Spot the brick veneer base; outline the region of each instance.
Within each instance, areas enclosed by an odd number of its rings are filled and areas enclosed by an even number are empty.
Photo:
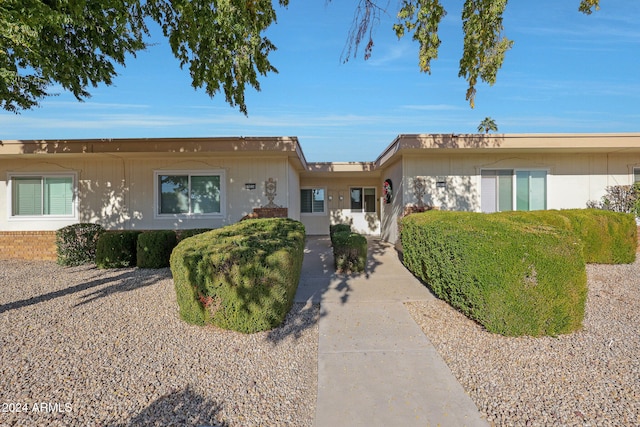
[[[0,231],[0,259],[48,260],[56,261],[57,257],[55,241],[56,237],[56,231]]]

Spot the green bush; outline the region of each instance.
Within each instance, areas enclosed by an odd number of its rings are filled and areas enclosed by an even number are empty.
[[[66,266],[75,266],[83,264],[95,263],[97,241],[100,235],[104,232],[104,228],[97,224],[81,223],[72,225],[56,230],[57,263]]]
[[[196,229],[192,229],[176,230],[176,234],[178,241],[181,241],[190,237],[203,233],[213,230],[214,229],[208,228],[198,228]]]
[[[137,267],[142,268],[163,268],[169,266],[170,258],[172,251],[177,243],[176,233],[171,230],[156,230],[141,233],[137,239],[137,246],[136,250],[137,258]]]
[[[100,268],[116,268],[131,267],[136,265],[136,256],[137,238],[141,231],[107,231],[101,235],[97,242],[96,259],[96,265]]]
[[[436,295],[485,327],[488,331],[510,336],[529,335],[533,336],[548,335],[553,336],[574,331],[581,327],[586,297],[586,271],[581,242],[574,234],[562,228],[541,224],[534,218],[530,221],[514,220],[511,215],[432,211],[427,213],[411,215],[404,218],[402,230],[403,257],[406,267],[426,283]]]
[[[367,238],[357,233],[353,233],[349,231],[340,231],[333,234],[332,240],[334,257],[335,267],[338,272],[361,272],[365,270],[367,257]]]
[[[524,212],[506,212],[502,214],[516,221],[533,222],[540,224],[545,224],[565,229],[576,234],[583,244],[585,262],[589,263],[612,264],[630,263],[635,260],[637,243],[637,226],[633,215],[624,213],[595,209],[573,209],[569,210],[559,210]]]
[[[351,226],[348,224],[331,224],[329,228],[329,234],[331,241],[332,245],[334,245],[334,237],[336,233],[346,232],[351,233]]]
[[[299,280],[304,252],[305,232],[304,227],[300,222],[285,218],[247,220],[182,240],[173,251],[170,264],[176,290],[180,316],[185,321],[196,324],[212,324],[222,328],[248,333],[272,329],[282,323],[292,304]]]

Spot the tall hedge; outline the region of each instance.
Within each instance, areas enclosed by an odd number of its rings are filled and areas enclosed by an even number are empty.
[[[614,264],[631,263],[635,261],[637,244],[637,226],[634,215],[630,214],[596,209],[571,209],[569,210],[557,210],[522,212],[506,212],[499,214],[516,221],[533,222],[562,228],[574,233],[582,241],[584,253],[586,263]]]
[[[481,324],[489,331],[509,336],[530,335],[555,335],[572,332],[581,327],[586,296],[586,271],[581,242],[574,234],[563,229],[532,221],[516,221],[504,215],[463,212],[431,212],[409,215],[402,220],[403,259],[407,268],[426,283],[436,295]]]
[[[248,333],[272,329],[282,323],[293,302],[299,279],[304,253],[305,229],[300,222],[284,218],[249,220],[194,236],[181,241],[172,253],[170,263],[177,295],[180,316],[185,321],[196,324],[212,324],[222,328]]]

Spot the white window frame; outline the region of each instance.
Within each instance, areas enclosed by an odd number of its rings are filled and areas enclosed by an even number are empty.
[[[166,219],[173,218],[181,219],[206,218],[222,218],[226,216],[226,171],[222,169],[213,169],[209,170],[154,170],[154,182],[153,186],[154,192],[154,219]],[[220,212],[214,213],[160,213],[160,206],[159,177],[164,175],[195,176],[220,176]]]
[[[512,207],[513,211],[517,211],[517,172],[545,172],[545,177],[544,200],[544,210],[548,210],[548,185],[549,169],[543,168],[513,168],[513,178]]]
[[[548,201],[549,197],[548,192],[548,186],[550,171],[548,168],[523,168],[484,168],[480,169],[480,184],[482,185],[482,171],[511,171],[511,211],[517,211],[517,172],[536,172],[540,171],[546,173],[545,178],[545,186],[544,195],[545,199],[544,201],[545,209],[548,209]],[[499,203],[498,194],[496,194],[496,210],[493,212],[502,212],[498,209]],[[482,189],[481,187],[480,193],[482,196]],[[482,207],[482,200],[481,205]]]
[[[304,216],[326,216],[328,212],[327,206],[328,200],[328,195],[327,188],[319,186],[305,186],[300,188],[300,193],[304,190],[323,190],[324,197],[323,202],[323,211],[319,212],[302,212],[302,195],[300,195],[300,214]],[[313,207],[313,202],[312,205]]]
[[[360,213],[375,214],[378,212],[377,195],[377,191],[376,187],[370,186],[353,186],[349,188],[349,208],[352,213]],[[351,198],[351,193],[353,189],[357,189],[361,190],[361,199],[362,209],[353,209],[351,206],[352,199]],[[367,211],[367,206],[365,202],[365,190],[369,190],[373,188],[374,194],[374,211]]]
[[[67,222],[78,219],[78,197],[77,184],[78,186],[77,172],[39,172],[23,172],[15,173],[10,171],[7,175],[7,217],[9,221],[56,221]],[[59,178],[64,177],[72,179],[72,202],[70,215],[49,215],[45,214],[37,215],[13,215],[13,178],[30,177],[45,179],[46,178]]]
[[[636,180],[636,176],[638,176],[640,178],[640,166],[634,166],[632,167],[631,178],[631,185],[633,185],[637,183],[640,183],[640,179],[638,180]]]

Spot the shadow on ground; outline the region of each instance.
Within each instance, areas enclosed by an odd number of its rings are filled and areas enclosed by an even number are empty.
[[[122,424],[115,424],[110,427],[122,427],[127,426],[136,427],[159,426],[189,426],[228,427],[227,423],[218,421],[222,405],[203,396],[189,387],[176,391],[161,397],[156,400],[134,417]]]
[[[82,301],[75,306],[84,305],[100,298],[106,297],[112,294],[130,291],[152,285],[171,276],[169,269],[148,270],[130,269],[124,270],[112,275],[106,272],[102,272],[94,267],[97,277],[92,280],[33,297],[15,301],[0,305],[0,313],[12,310],[34,305],[102,286],[106,286],[84,296]]]

